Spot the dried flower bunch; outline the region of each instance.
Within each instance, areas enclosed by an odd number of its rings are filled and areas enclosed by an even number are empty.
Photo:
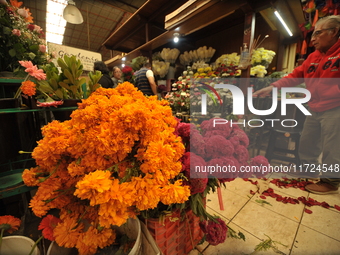
[[[43,128],[43,138],[31,154],[36,161],[37,167],[24,170],[23,179],[27,186],[38,186],[37,192],[30,202],[30,206],[35,214],[40,217],[45,215],[51,208],[59,208],[61,222],[57,224],[53,232],[58,245],[66,247],[77,247],[80,254],[94,254],[98,249],[112,244],[115,240],[115,233],[111,226],[124,224],[129,217],[134,217],[144,210],[155,208],[161,203],[166,205],[186,202],[190,194],[189,186],[183,185],[181,172],[182,166],[180,159],[184,152],[184,146],[180,138],[174,133],[177,123],[166,100],[160,101],[155,97],[147,98],[130,83],[125,82],[114,89],[107,89],[99,88],[72,113],[71,120],[63,122],[53,121]],[[84,228],[85,221],[91,226]]]

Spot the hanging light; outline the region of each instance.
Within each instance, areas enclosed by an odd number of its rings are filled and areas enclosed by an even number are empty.
[[[69,0],[68,3],[68,4],[65,8],[63,12],[63,18],[68,22],[72,24],[79,24],[83,23],[83,18],[81,13],[77,7],[76,8],[75,3],[73,0]]]
[[[179,40],[180,33],[179,35],[179,33],[175,33],[173,34],[174,38],[173,39],[176,44]]]

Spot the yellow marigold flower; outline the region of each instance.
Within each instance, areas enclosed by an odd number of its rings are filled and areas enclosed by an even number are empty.
[[[125,223],[130,216],[125,205],[116,200],[111,200],[106,203],[100,205],[99,212],[98,211],[99,217],[99,224],[104,227],[108,228],[112,225],[115,225],[120,226]]]
[[[110,171],[97,170],[96,171],[84,176],[84,178],[75,185],[77,189],[74,193],[74,195],[82,199],[90,199],[90,205],[93,206],[97,204],[105,203],[110,199],[108,191],[112,185],[111,175]]]
[[[188,199],[190,195],[190,190],[189,186],[182,186],[182,182],[181,180],[177,180],[174,184],[170,184],[162,188],[162,194],[160,199],[162,203],[166,204],[179,203],[183,203],[188,200]]]
[[[55,239],[55,240],[59,246],[62,246],[67,248],[71,248],[75,247],[79,238],[84,227],[82,223],[77,223],[77,219],[71,218],[65,218],[64,220],[55,227],[53,232]]]

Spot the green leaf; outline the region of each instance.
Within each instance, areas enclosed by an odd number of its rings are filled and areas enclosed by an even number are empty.
[[[32,60],[36,57],[36,53],[35,55],[33,52],[29,52],[31,53],[28,53],[29,58]]]
[[[55,93],[60,99],[63,99],[64,97],[63,92],[60,88],[56,90]]]
[[[260,199],[254,201],[258,203],[259,203],[263,205],[263,204],[267,204],[272,206],[270,203],[264,200],[258,200]]]
[[[39,50],[39,45],[35,45],[37,44],[33,45],[30,45],[29,47],[30,51],[38,52]]]
[[[9,50],[9,54],[11,57],[15,57],[16,56],[16,52],[15,49],[11,49]]]

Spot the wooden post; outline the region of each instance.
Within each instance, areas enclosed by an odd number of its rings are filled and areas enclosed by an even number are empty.
[[[249,49],[252,43],[253,43],[255,30],[255,12],[251,11],[252,12],[248,12],[245,16],[244,30],[243,43],[246,43]],[[241,77],[242,78],[250,78],[250,70],[251,66],[248,66],[248,68],[244,70],[242,70]],[[249,79],[248,82],[241,82],[240,87],[240,88],[244,94],[245,96],[247,92],[247,88],[249,85]],[[250,54],[252,53],[250,52],[249,52]]]

